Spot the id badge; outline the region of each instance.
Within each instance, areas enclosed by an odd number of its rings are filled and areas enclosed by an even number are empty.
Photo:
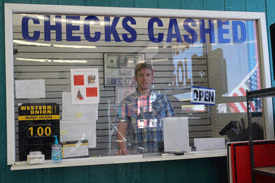
[[[150,119],[149,122],[149,127],[157,127],[157,119]]]
[[[137,127],[139,128],[143,128],[147,127],[147,120],[145,119],[139,119],[141,120],[137,120]]]

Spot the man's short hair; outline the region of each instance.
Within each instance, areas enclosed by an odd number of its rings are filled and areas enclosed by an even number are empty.
[[[154,68],[153,70],[152,65],[146,62],[142,62],[144,63],[140,63],[136,65],[135,70],[135,76],[137,76],[137,73],[140,71],[144,69],[149,69],[153,72],[154,72]]]

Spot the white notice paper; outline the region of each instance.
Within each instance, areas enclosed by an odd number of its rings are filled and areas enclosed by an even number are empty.
[[[164,140],[164,151],[166,152],[185,151],[191,151],[191,149],[189,146],[189,134],[188,117],[168,117],[163,119]]]
[[[77,104],[73,105],[72,102],[71,92],[63,92],[62,95],[62,120],[82,121],[85,120],[97,120],[98,118],[98,105],[97,103],[93,104]]]
[[[25,98],[45,98],[45,80],[43,79],[39,79],[41,80],[15,80],[15,93],[16,99]]]
[[[194,146],[196,147],[196,151],[212,150],[225,149],[225,138],[194,138]]]

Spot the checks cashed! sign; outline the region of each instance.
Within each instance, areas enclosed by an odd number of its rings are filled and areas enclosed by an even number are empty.
[[[211,105],[215,106],[215,89],[211,88],[198,87],[192,86],[191,89],[191,104],[196,104]]]

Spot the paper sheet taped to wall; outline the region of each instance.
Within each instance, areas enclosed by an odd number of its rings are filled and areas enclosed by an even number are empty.
[[[45,81],[44,79],[41,79],[37,80],[15,80],[15,93],[16,99],[25,98],[45,98]]]
[[[167,152],[186,151],[190,151],[191,149],[189,146],[189,132],[188,121],[188,117],[168,117],[163,119],[164,140],[164,151]]]
[[[97,120],[98,118],[98,104],[72,104],[71,93],[69,92],[63,92],[62,95],[62,120],[66,120],[66,121],[70,120],[74,121],[93,120]]]

